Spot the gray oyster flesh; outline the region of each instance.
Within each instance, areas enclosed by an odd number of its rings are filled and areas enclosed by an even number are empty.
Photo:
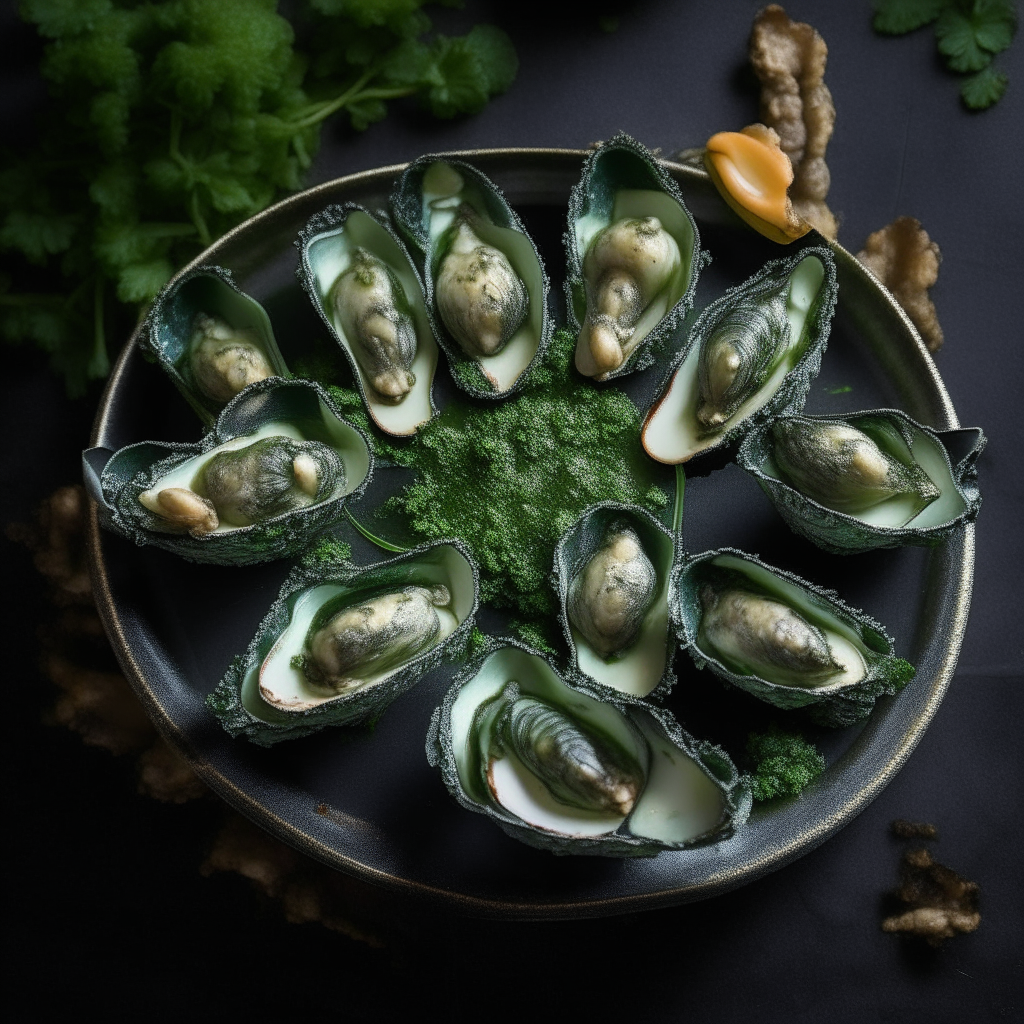
[[[483,242],[473,229],[478,215],[468,205],[462,204],[454,222],[439,242],[444,253],[437,275],[435,291],[438,310],[445,326],[466,354],[474,359],[499,353],[526,319],[529,307],[528,292],[505,255],[498,249]]]
[[[704,583],[699,590],[702,612],[698,640],[701,648],[716,656],[730,669],[740,674],[755,675],[776,683],[809,687],[818,686],[845,670],[836,660],[823,631],[786,604],[746,588],[740,583],[717,581]]]
[[[657,588],[657,574],[635,531],[625,523],[616,523],[609,528],[603,543],[571,581],[566,608],[570,623],[586,640],[593,650],[606,659],[622,653],[636,641],[645,617],[653,602]]]
[[[496,699],[504,702],[504,708],[494,722],[494,753],[510,750],[544,785],[555,800],[567,806],[597,812],[608,812],[625,816],[630,813],[645,784],[644,772],[635,759],[615,743],[593,731],[557,707],[533,696],[522,695],[515,681],[509,681]],[[494,788],[488,777],[488,786],[493,794]]]
[[[336,451],[317,441],[300,442],[286,437],[276,436],[262,439],[242,448],[219,452],[204,464],[195,489],[213,505],[221,522],[231,526],[247,526],[316,503],[334,491],[337,486],[344,483],[344,468]]]
[[[756,393],[768,379],[789,344],[790,324],[786,309],[789,279],[780,286],[776,284],[760,294],[745,298],[730,308],[703,338],[698,359],[698,395],[696,417],[700,436],[705,437],[719,432],[744,403]]]
[[[611,372],[624,362],[631,337],[642,315],[655,296],[667,286],[680,261],[678,246],[656,216],[639,218],[623,218],[609,225],[597,234],[589,246],[584,260],[583,269],[587,298],[587,312],[582,331],[598,373]]]
[[[361,687],[371,675],[384,673],[423,653],[436,643],[441,633],[441,624],[436,608],[450,605],[450,592],[442,584],[430,587],[410,586],[369,597],[335,611],[327,607],[315,620],[307,636],[304,653],[300,656],[301,668],[307,680],[314,688],[340,694]]]
[[[849,514],[861,513],[897,495],[914,495],[914,516],[939,496],[940,491],[920,466],[905,464],[883,450],[868,434],[844,422],[821,422],[795,418],[781,418],[772,425],[775,461],[785,480],[805,495],[833,510]]]
[[[332,287],[330,299],[343,331],[352,344],[354,354],[374,391],[382,401],[394,404],[401,402],[414,386],[416,378],[410,369],[417,353],[417,338],[414,323],[401,285],[386,264],[363,248],[354,248],[350,265],[337,279]]]
[[[199,312],[194,319],[189,350],[189,366],[196,385],[203,395],[215,402],[226,403],[250,384],[274,376],[275,372],[255,332],[249,329],[235,329],[220,317]]]

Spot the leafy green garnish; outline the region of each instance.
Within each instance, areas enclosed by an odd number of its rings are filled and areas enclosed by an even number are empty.
[[[274,0],[21,0],[21,14],[47,42],[41,67],[53,97],[34,151],[6,154],[0,178],[0,335],[8,342],[30,342],[46,351],[73,395],[109,371],[108,339],[123,338],[174,271],[227,230],[302,184],[317,149],[324,120],[344,113],[358,131],[386,116],[388,101],[412,96],[440,118],[476,112],[511,84],[518,66],[509,38],[497,28],[479,25],[462,37],[429,36],[431,21],[423,11],[426,0],[299,0],[280,13]]]
[[[1005,91],[1008,81],[1006,74],[991,69],[992,56],[1009,48],[1017,28],[1016,6],[1011,0],[874,0],[875,14],[873,24],[876,31],[886,34],[902,34],[934,22],[938,48],[943,55],[950,70],[961,73],[975,73],[961,85],[961,95],[966,106],[976,110],[984,109],[998,101]]]
[[[825,761],[819,751],[799,734],[786,732],[773,724],[765,732],[749,734],[745,753],[752,767],[751,780],[754,801],[765,801],[781,796],[792,796],[797,794],[824,771]]]
[[[961,86],[961,95],[966,105],[972,109],[984,109],[998,101],[1006,90],[1008,83],[1007,75],[989,66],[978,73],[967,78]]]
[[[641,452],[639,411],[621,391],[595,388],[573,368],[574,335],[565,329],[556,332],[544,362],[536,367],[528,385],[519,394],[495,406],[454,399],[405,446],[388,448],[391,461],[416,470],[416,479],[384,507],[405,517],[412,532],[426,540],[460,536],[471,549],[481,569],[481,600],[494,606],[514,609],[528,618],[554,615],[557,601],[549,583],[555,544],[587,506],[605,500],[644,505],[657,511],[668,505],[665,492],[655,485],[651,465]],[[530,635],[531,644],[544,639]]]

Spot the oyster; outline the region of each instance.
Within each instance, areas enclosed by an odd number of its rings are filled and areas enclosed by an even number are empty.
[[[248,564],[283,557],[303,548],[311,538],[341,517],[346,501],[361,492],[372,472],[372,457],[362,432],[342,419],[328,395],[316,384],[272,378],[254,384],[228,404],[203,442],[192,445],[147,442],[131,445],[115,453],[97,448],[84,453],[86,483],[100,507],[101,522],[139,544],[153,544],[193,561],[223,564]]]
[[[462,203],[452,225],[439,241],[439,248],[444,254],[440,262],[435,283],[435,296],[441,320],[467,356],[475,358],[497,355],[522,325],[528,313],[529,299],[524,284],[516,274],[507,257],[498,249],[483,242],[474,229],[480,218],[468,204]]]
[[[725,548],[690,558],[679,577],[677,593],[680,640],[700,667],[708,666],[716,675],[766,701],[782,708],[811,707],[811,717],[822,725],[845,726],[867,715],[880,695],[897,693],[915,673],[911,664],[893,655],[893,643],[878,623],[842,603],[835,595],[737,550]]]
[[[382,430],[393,435],[411,435],[434,415],[432,388],[438,357],[419,275],[404,246],[383,217],[376,217],[352,203],[328,207],[308,221],[297,242],[301,252],[297,275],[318,313],[348,360],[369,415]]]
[[[556,547],[555,567],[562,606],[562,624],[576,670],[593,685],[610,688],[607,696],[647,697],[653,692],[664,693],[676,682],[672,664],[677,644],[669,623],[671,573],[676,559],[674,538],[651,514],[640,508],[608,502],[587,509]]]
[[[240,448],[223,446],[201,462],[188,486],[165,485],[163,479],[158,479],[151,488],[139,494],[140,503],[172,526],[198,536],[213,532],[222,524],[237,527],[250,526],[322,501],[345,484],[345,471],[339,456],[333,449],[318,441],[297,441],[287,436],[271,435]]]
[[[290,376],[276,343],[270,319],[260,304],[239,290],[230,272],[220,267],[208,265],[189,271],[172,281],[157,298],[144,323],[139,342],[141,349],[155,358],[203,420],[209,424],[231,399],[251,384],[274,376],[286,378]]]
[[[376,718],[394,700],[445,660],[460,656],[473,624],[478,602],[478,573],[462,543],[444,541],[422,546],[384,562],[362,567],[340,560],[299,565],[292,570],[244,655],[237,657],[207,702],[231,736],[242,735],[265,747],[328,727]]]
[[[666,174],[649,151],[626,135],[619,135],[590,155],[571,197],[566,245],[569,262],[566,289],[570,318],[578,331],[575,365],[582,374],[604,381],[641,368],[650,362],[649,350],[657,341],[667,338],[691,308],[697,278],[704,259],[700,252],[698,231],[675,182]]]
[[[398,403],[405,400],[417,379],[411,369],[417,350],[416,330],[411,315],[403,308],[406,304],[402,289],[395,276],[383,262],[363,248],[354,247],[348,268],[340,274],[331,289],[329,299],[335,318],[346,338],[351,341],[353,352],[376,398],[385,403]]]
[[[722,750],[687,736],[667,713],[643,705],[600,700],[582,684],[566,683],[542,656],[517,644],[494,646],[460,675],[433,716],[427,739],[427,760],[440,768],[449,791],[465,808],[485,814],[516,839],[553,852],[624,856],[652,856],[659,852],[727,838],[745,820],[750,808],[750,789]]]
[[[518,217],[493,183],[470,164],[426,155],[408,166],[391,197],[392,215],[418,257],[422,269],[434,333],[448,357],[456,384],[477,397],[498,398],[517,389],[546,350],[554,325],[547,308],[548,281],[540,256]]]
[[[980,430],[931,431],[897,410],[878,410],[837,416],[786,416],[751,431],[736,456],[740,465],[754,476],[791,528],[830,552],[843,553],[909,544],[934,544],[962,524],[974,520],[980,507],[975,464],[986,440]]]
[[[836,269],[830,251],[814,246],[786,259],[770,262],[745,283],[728,291],[700,315],[669,373],[668,378],[645,420],[641,439],[649,456],[674,465],[733,442],[768,418],[800,408],[819,369],[837,298]]]
[[[253,328],[234,328],[221,317],[198,312],[193,323],[188,365],[197,387],[204,396],[219,404],[225,404],[248,385],[274,375],[274,370]]]

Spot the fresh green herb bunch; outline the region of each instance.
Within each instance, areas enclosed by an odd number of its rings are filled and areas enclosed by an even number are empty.
[[[824,771],[825,761],[819,751],[799,734],[786,732],[773,724],[764,732],[750,734],[747,743],[746,754],[752,768],[751,778],[754,801],[766,801],[776,797],[796,795]]]
[[[389,502],[388,511],[402,513],[417,536],[430,540],[458,535],[470,546],[481,569],[481,602],[514,610],[528,618],[553,618],[557,605],[549,581],[556,543],[586,507],[605,499],[644,505],[656,511],[666,508],[669,499],[653,478],[656,471],[641,450],[639,412],[626,395],[614,388],[600,389],[577,374],[573,366],[575,336],[565,328],[556,331],[544,363],[536,368],[521,394],[494,405],[454,399],[403,448],[376,441],[379,456],[416,470],[416,480]],[[346,415],[352,415],[359,400],[354,392],[330,389]]]
[[[874,28],[880,33],[896,35],[904,34],[934,22],[938,48],[951,71],[970,75],[961,84],[961,96],[967,107],[978,110],[987,108],[999,100],[1007,88],[1008,77],[992,65],[993,56],[1008,48],[1015,34],[1017,26],[1016,6],[1012,0],[874,0]]]
[[[0,336],[11,342],[32,342],[47,352],[73,395],[109,370],[108,339],[125,337],[132,323],[177,268],[229,228],[262,209],[286,191],[298,189],[318,147],[321,123],[344,111],[358,130],[386,116],[386,101],[415,94],[436,117],[476,112],[511,84],[518,66],[514,48],[501,30],[479,25],[463,37],[425,37],[431,26],[421,0],[306,0],[292,4],[293,22],[279,14],[275,0],[22,0],[21,13],[47,41],[41,69],[51,88],[52,100],[33,151],[6,155],[0,178]]]

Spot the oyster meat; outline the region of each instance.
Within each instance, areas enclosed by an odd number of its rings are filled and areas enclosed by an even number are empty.
[[[648,412],[641,435],[648,454],[659,461],[675,465],[736,440],[768,418],[800,408],[820,365],[837,297],[835,260],[826,248],[807,248],[793,257],[770,262],[744,284],[730,290],[706,308],[693,327],[661,393]]]
[[[643,314],[654,299],[670,285],[682,262],[678,244],[655,216],[621,218],[599,232],[591,242],[583,262],[583,273],[586,286],[587,310],[579,342],[588,347],[592,362],[598,374],[604,374],[620,367],[634,347],[632,337]]]
[[[600,549],[593,554],[571,583],[567,604],[569,622],[603,658],[607,659],[622,653],[636,641],[645,617],[654,601],[658,586],[657,573],[635,531],[626,523],[616,523],[611,526]]]
[[[404,399],[415,383],[416,377],[410,370],[416,355],[417,343],[415,327],[399,283],[387,266],[365,249],[357,246],[352,252],[349,267],[339,276],[331,290],[330,297],[337,319],[346,335],[354,342],[355,355],[366,374],[369,384],[384,402],[397,403]]]
[[[196,385],[203,395],[217,403],[226,403],[248,385],[275,375],[275,370],[263,347],[259,333],[253,328],[234,328],[220,316],[199,312],[194,318],[189,349],[189,367]]]
[[[317,503],[345,485],[345,470],[334,449],[316,441],[300,441],[284,436],[268,436],[241,447],[226,447],[205,459],[187,487],[159,480],[149,489],[138,494],[140,503],[174,528],[199,536],[215,531],[219,526],[244,527]]]
[[[598,699],[588,687],[563,679],[545,657],[518,645],[493,646],[460,675],[433,716],[427,740],[427,758],[440,768],[449,791],[465,807],[488,817],[514,838],[557,853],[644,856],[726,837],[746,818],[750,804],[749,787],[721,749],[689,738],[668,713],[646,705]]]
[[[439,313],[445,326],[470,358],[497,355],[523,324],[528,314],[529,298],[525,287],[506,256],[497,248],[482,241],[474,229],[474,222],[480,218],[470,206],[462,204],[454,222],[438,245],[444,253],[435,282],[435,293]]]
[[[825,684],[847,671],[847,667],[836,660],[823,630],[807,621],[799,612],[782,602],[737,586],[717,587],[709,583],[700,588],[702,615],[698,639],[702,647],[714,653],[733,670],[742,674],[754,674],[792,685],[812,687]]]
[[[496,799],[500,799],[498,785],[494,777],[496,759],[512,752],[559,804],[591,812],[626,817],[632,811],[644,783],[644,772],[638,761],[627,750],[552,704],[536,697],[522,694],[516,682],[510,680],[494,699],[502,704],[502,710],[498,716],[488,716],[489,706],[485,704],[478,710],[478,719],[493,718],[493,735],[489,744],[489,758],[482,766],[488,787]]]
[[[783,417],[773,422],[774,460],[784,479],[799,491],[829,508],[849,514],[858,514],[894,498],[906,498],[902,520],[894,525],[902,526],[940,496],[940,490],[919,465],[899,461],[883,449],[865,432],[841,421],[810,420],[798,417]]]
[[[717,433],[747,399],[762,387],[790,342],[790,324],[785,308],[791,285],[789,281],[758,294],[747,296],[731,307],[702,341],[698,357],[698,394],[695,414],[700,438]]]
[[[336,694],[346,693],[363,685],[370,676],[385,672],[428,650],[441,636],[442,624],[436,609],[451,606],[451,595],[445,586],[439,584],[431,587],[411,586],[381,594],[335,611],[328,606],[317,619],[327,619],[321,624],[314,622],[307,639],[301,667],[306,679],[314,689]]]

